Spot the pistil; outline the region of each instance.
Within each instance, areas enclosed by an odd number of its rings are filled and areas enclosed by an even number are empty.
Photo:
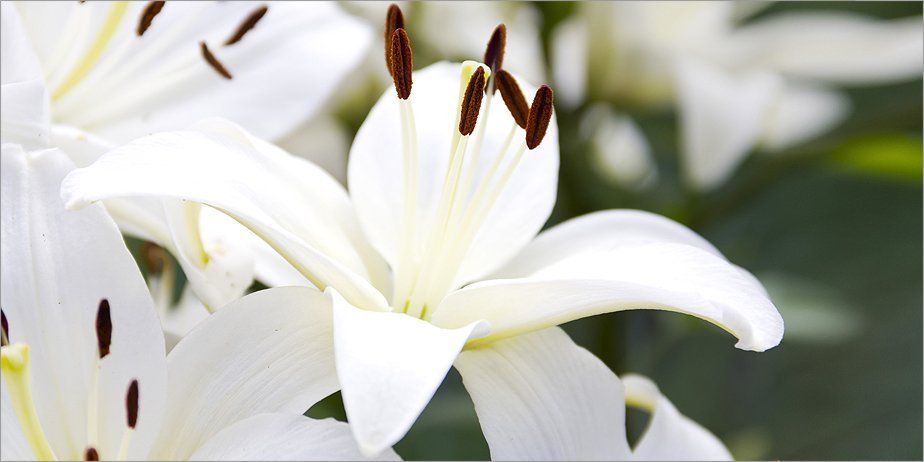
[[[55,455],[42,428],[34,403],[31,391],[29,369],[29,346],[23,343],[17,343],[0,348],[0,366],[13,408],[25,436],[37,459],[44,461],[57,460]]]

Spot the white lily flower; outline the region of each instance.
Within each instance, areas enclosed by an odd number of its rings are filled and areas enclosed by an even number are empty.
[[[156,131],[183,128],[205,116],[220,116],[235,120],[269,140],[283,137],[320,108],[343,77],[356,66],[371,42],[371,30],[330,3],[311,4],[230,2],[173,2],[3,3],[3,140],[21,142],[22,123],[47,124],[28,148],[60,147],[80,166],[88,165],[119,143]],[[200,215],[213,213],[193,204],[154,200],[120,200],[105,204],[124,232],[161,245],[175,254],[197,295],[211,311],[239,297],[252,284],[254,269],[253,255],[233,243],[207,238]]]
[[[581,4],[579,14],[559,25],[553,36],[553,60],[555,77],[565,103],[575,105],[586,98],[649,106],[673,102],[678,106],[683,142],[681,147],[688,183],[699,189],[710,189],[725,180],[755,146],[774,153],[811,139],[832,128],[849,114],[848,100],[829,86],[887,83],[920,76],[922,69],[921,17],[881,21],[855,14],[832,12],[796,12],[776,14],[741,26],[739,21],[761,6],[758,2],[629,2]]]
[[[738,337],[738,348],[761,351],[780,343],[783,321],[756,278],[726,260],[715,248],[690,230],[665,218],[639,211],[613,210],[576,218],[537,235],[555,202],[558,164],[557,126],[552,113],[552,92],[541,86],[530,107],[499,59],[489,59],[497,75],[489,81],[501,89],[497,98],[491,88],[481,96],[489,65],[438,63],[412,75],[409,40],[403,29],[395,29],[390,56],[397,94],[387,91],[372,110],[353,141],[348,171],[350,194],[314,166],[256,138],[231,123],[214,120],[200,124],[197,130],[162,133],[142,138],[110,152],[92,166],[72,172],[62,184],[62,193],[69,208],[119,197],[167,197],[205,203],[232,216],[265,240],[310,282],[333,296],[333,342],[345,409],[364,454],[373,454],[397,442],[412,425],[461,351],[489,347],[505,350],[501,341],[590,315],[630,309],[662,309],[690,314],[708,320]],[[525,374],[536,385],[554,379],[520,369],[496,372]],[[502,56],[499,34],[488,57]],[[480,379],[469,377],[469,371],[462,371],[470,390]],[[564,420],[552,430],[568,431]],[[551,349],[573,348],[560,342]],[[577,413],[564,416],[579,420],[585,417]]]
[[[99,205],[79,211],[65,211],[58,185],[73,164],[59,149],[25,152],[20,145],[2,144],[2,293],[2,406],[0,410],[0,460],[194,460],[254,458],[271,460],[338,459],[355,460],[361,456],[346,424],[330,420],[312,420],[301,413],[337,388],[331,345],[329,300],[314,288],[291,288],[253,294],[225,308],[190,333],[168,356],[164,351],[164,340],[150,296],[114,222]],[[388,450],[382,456],[391,460],[397,456]]]

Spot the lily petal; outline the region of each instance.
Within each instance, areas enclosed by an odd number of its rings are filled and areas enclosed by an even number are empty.
[[[591,353],[577,345],[559,328],[550,328],[465,350],[454,363],[474,401],[481,427],[490,447],[492,460],[626,460],[632,456],[625,434],[623,388],[618,377]]]
[[[497,272],[492,275],[492,279],[504,279],[526,277],[534,274],[542,269],[578,255],[592,255],[627,246],[655,243],[674,243],[692,246],[721,257],[720,252],[706,240],[688,228],[663,216],[644,211],[627,209],[599,211],[573,218],[544,231],[515,257]]]
[[[348,196],[339,183],[318,167],[251,136],[236,125],[221,120],[211,120],[199,125],[199,131],[166,132],[142,138],[112,151],[91,166],[74,172],[62,183],[62,193],[70,207],[79,207],[93,201],[122,197],[164,197],[201,202],[230,215],[266,241],[319,288],[334,286],[353,302],[364,307],[383,309],[387,306],[383,296],[369,281],[380,282],[386,278],[387,268],[366,242],[356,222]]]
[[[131,379],[138,379],[141,389],[137,429],[129,455],[144,454],[152,432],[158,427],[164,405],[166,372],[163,337],[147,287],[116,226],[99,205],[78,212],[66,211],[59,195],[59,182],[74,166],[60,150],[26,153],[17,145],[4,144],[2,148],[2,240],[2,253],[0,302],[9,321],[11,342],[25,342],[30,346],[33,395],[39,418],[52,447],[60,458],[82,458],[87,440],[88,402],[92,392],[99,397],[99,429],[120,429],[126,426],[125,394]],[[111,352],[99,364],[98,391],[91,388],[93,372],[97,366],[97,341],[94,327],[98,309],[103,299],[107,299],[111,308],[112,329]],[[100,431],[97,449],[102,454],[118,454],[121,432]]]
[[[362,226],[374,246],[394,268],[398,265],[404,233],[404,179],[399,103],[393,91],[389,88],[372,109],[357,134],[350,152],[348,175],[350,191]],[[557,185],[558,157],[557,125],[553,117],[545,139],[539,147],[525,155],[479,231],[458,273],[457,282],[473,280],[496,268],[534,237],[548,217],[554,204]],[[459,105],[460,65],[442,62],[415,72],[411,102],[416,119],[419,150],[419,169],[416,222],[426,224],[434,220],[447,167]],[[482,151],[473,179],[480,182],[515,124],[500,97],[492,100]],[[522,141],[522,131],[518,131],[508,158]],[[534,89],[520,81],[525,93],[531,95]],[[482,109],[478,124],[483,124],[486,109]],[[421,232],[419,242],[426,242],[426,235]],[[468,145],[474,149],[474,140]],[[465,157],[471,159],[471,151]]]
[[[226,44],[239,26],[262,5],[252,3],[194,2],[167,3],[141,37],[135,31],[145,3],[128,4],[118,20],[112,36],[86,74],[76,81],[70,80],[81,59],[88,55],[100,28],[109,18],[112,4],[75,5],[63,14],[39,5],[19,5],[27,30],[41,55],[51,91],[56,93],[55,120],[87,129],[119,143],[150,133],[183,128],[206,116],[220,116],[242,123],[261,136],[275,139],[287,133],[315,112],[336,89],[340,81],[359,64],[373,38],[369,27],[345,13],[333,2],[318,3],[309,8],[285,2],[268,2],[265,15],[238,43]],[[208,65],[201,55],[200,42],[204,42],[234,77],[226,80]]]
[[[219,432],[193,454],[190,460],[262,460],[297,461],[301,460],[334,461],[369,460],[361,454],[350,432],[348,424],[331,419],[317,420],[298,415],[276,414],[261,414],[241,421]],[[371,460],[402,460],[391,449]]]
[[[801,12],[774,15],[770,18],[739,28],[729,37],[728,42],[741,62],[749,66],[770,69],[785,75],[814,79],[843,84],[870,84],[885,83],[913,78],[921,75],[924,50],[921,39],[923,29],[921,16],[892,20],[881,20],[846,12]]]
[[[2,6],[2,28],[0,28],[0,46],[2,50],[0,77],[0,90],[2,90],[2,103],[0,103],[0,136],[3,142],[21,143],[27,150],[47,148],[49,114],[47,97],[40,66],[27,37],[15,7],[11,4],[5,2]]]
[[[229,425],[260,413],[277,412],[301,414],[322,398],[336,391],[337,385],[332,347],[330,303],[324,295],[314,289],[305,287],[288,287],[271,289],[251,294],[221,309],[200,324],[177,344],[168,356],[168,406],[153,458],[165,460],[186,459],[210,438]]]
[[[764,289],[753,276],[719,256],[693,246],[671,243],[661,243],[619,247],[609,251],[575,256],[539,271],[528,278],[493,280],[473,284],[447,296],[431,320],[434,324],[447,328],[457,327],[478,319],[484,319],[492,325],[492,335],[483,341],[514,335],[597,314],[633,309],[658,309],[678,312],[699,317],[723,328],[738,338],[737,348],[748,350],[762,351],[777,345],[783,335],[783,320]]]
[[[363,454],[373,457],[402,438],[430,400],[465,343],[471,338],[481,336],[487,328],[483,323],[474,322],[456,329],[442,329],[414,317],[397,313],[385,313],[362,310],[350,305],[334,289],[328,289],[334,308],[334,343],[338,375],[341,383],[344,406],[353,432]]]
[[[651,412],[650,423],[634,449],[633,460],[715,460],[728,461],[734,459],[722,442],[707,430],[689,418],[679,413],[675,406],[662,394],[651,380],[635,374],[626,374],[622,378],[628,404],[646,409]]]
[[[760,134],[773,98],[780,84],[779,79],[764,73],[752,73],[741,75],[732,75],[704,63],[687,60],[677,67],[677,85],[684,173],[691,186],[704,190],[720,185],[743,160],[756,143]]]

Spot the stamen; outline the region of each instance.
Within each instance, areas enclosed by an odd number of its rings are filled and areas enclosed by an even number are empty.
[[[118,460],[126,460],[133,433],[137,423],[138,413],[139,390],[138,379],[133,379],[127,391],[126,396],[127,427],[123,433],[122,439],[120,445]]]
[[[98,452],[95,447],[88,447],[85,452],[84,460],[87,461],[98,461],[100,460]]]
[[[150,1],[145,8],[139,21],[136,31],[137,36],[142,36],[151,25],[153,20],[161,11],[165,5],[165,1]]]
[[[238,42],[251,30],[252,30],[268,11],[268,6],[262,5],[249,14],[247,18],[240,24],[234,33],[224,44],[226,46],[232,45]]]
[[[404,16],[399,6],[395,4],[391,4],[388,9],[386,16],[384,35],[385,60],[389,74],[393,76],[392,63],[392,46],[391,44],[394,31],[398,29],[404,29]]]
[[[499,70],[498,74],[495,82],[500,91],[503,100],[517,125],[526,130],[530,108],[518,84],[513,76],[505,70]]]
[[[397,29],[392,33],[391,46],[391,67],[394,84],[399,98],[405,100],[409,98],[411,91],[412,84],[413,54],[409,37],[404,29]]]
[[[8,336],[9,328],[7,319],[1,308],[0,311],[0,346],[5,346],[9,345],[9,340]]]
[[[139,385],[137,379],[133,379],[128,389],[126,396],[127,426],[132,429],[136,427],[138,415],[139,402]]]
[[[480,110],[485,86],[485,72],[483,67],[479,67],[470,78],[462,101],[459,125],[459,131],[462,136],[470,135],[474,131]]]
[[[542,84],[537,91],[529,112],[526,129],[526,143],[528,148],[532,150],[538,147],[544,137],[550,121],[553,110],[553,93],[550,87]]]
[[[223,64],[219,61],[209,49],[206,43],[203,41],[199,43],[202,55],[206,62],[219,74],[223,77],[229,80],[233,78],[229,71],[225,68]]]
[[[112,332],[112,326],[110,312],[110,306],[107,299],[102,299],[99,305],[95,325],[98,344],[98,350],[99,358],[102,359],[110,353],[111,338]]]
[[[31,393],[30,376],[28,368],[29,360],[29,348],[27,344],[18,343],[0,348],[0,365],[11,403],[23,433],[38,460],[56,460],[55,455],[45,435],[38,417]]]
[[[506,26],[500,23],[494,30],[490,38],[486,48],[483,61],[490,69],[494,75],[501,70],[505,53],[506,39]],[[494,89],[496,90],[496,85]]]

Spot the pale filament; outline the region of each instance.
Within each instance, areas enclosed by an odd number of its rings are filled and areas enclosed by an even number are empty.
[[[475,180],[474,175],[481,152],[491,105],[493,91],[490,87],[483,104],[472,143],[469,136],[462,136],[456,131],[436,211],[428,224],[429,231],[417,270],[409,277],[400,274],[395,294],[395,304],[403,307],[404,313],[426,320],[432,313],[429,309],[436,306],[455,281],[464,257],[519,164],[526,150],[525,140],[521,143],[513,155],[509,154],[515,135],[525,133],[513,121],[505,140],[482,178]],[[460,119],[457,114],[456,125]],[[469,196],[471,188],[474,192]]]
[[[31,392],[29,368],[29,346],[20,342],[12,345],[0,347],[0,368],[2,368],[4,381],[9,393],[10,401],[18,420],[23,433],[29,444],[37,460],[48,461],[57,459],[55,454],[50,445],[39,420]]]

